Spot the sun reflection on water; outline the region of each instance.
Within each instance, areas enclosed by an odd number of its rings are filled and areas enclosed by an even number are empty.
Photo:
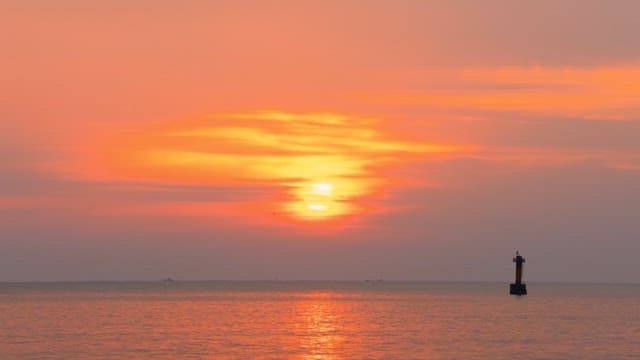
[[[296,305],[296,312],[300,317],[299,323],[302,328],[300,329],[299,346],[304,352],[302,356],[303,359],[328,360],[340,358],[339,354],[344,338],[345,332],[349,330],[345,328],[344,319],[339,319],[339,314],[344,313],[344,309],[340,309],[340,303],[331,300],[329,294],[318,293],[310,295],[311,300],[306,301],[302,301]]]

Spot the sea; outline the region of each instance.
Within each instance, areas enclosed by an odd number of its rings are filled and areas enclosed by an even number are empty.
[[[394,359],[640,359],[640,284],[585,284],[529,283],[527,296],[509,296],[507,283],[482,283],[365,281],[339,282],[326,281],[211,282],[88,282],[0,283],[0,359]]]

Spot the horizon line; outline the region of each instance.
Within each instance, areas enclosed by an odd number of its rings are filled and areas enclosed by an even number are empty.
[[[16,280],[0,280],[0,284],[14,284],[75,283],[79,284],[88,283],[162,283],[169,279],[175,283],[221,283],[225,282],[230,283],[299,283],[303,282],[310,283],[458,283],[462,284],[481,283],[510,283],[511,280],[432,280],[425,279],[423,280],[383,279],[345,279],[341,280],[319,279],[253,279],[249,280],[245,279],[183,279],[165,278],[154,280]],[[587,285],[640,285],[640,281],[636,282],[626,281],[594,281],[560,280],[530,280],[525,283],[540,284],[573,284],[578,285],[582,284]]]

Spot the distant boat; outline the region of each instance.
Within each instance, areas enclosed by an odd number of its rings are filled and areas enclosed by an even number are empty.
[[[161,281],[164,283],[171,283],[175,282],[175,280],[171,278],[166,278]]]

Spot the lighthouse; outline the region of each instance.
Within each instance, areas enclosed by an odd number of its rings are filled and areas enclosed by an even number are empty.
[[[518,295],[518,296],[527,294],[526,284],[522,283],[523,264],[525,261],[524,257],[521,256],[517,250],[516,255],[513,259],[516,265],[516,270],[515,283],[510,283],[510,294],[513,295]]]

